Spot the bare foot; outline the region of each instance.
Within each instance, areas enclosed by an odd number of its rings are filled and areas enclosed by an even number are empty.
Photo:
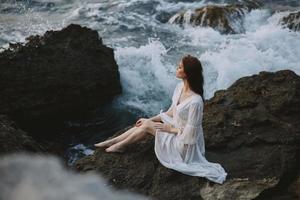
[[[120,147],[120,145],[114,145],[110,146],[110,147],[105,149],[106,152],[111,152],[124,153],[125,151],[125,147]]]
[[[98,147],[102,148],[103,146],[103,148],[108,147],[116,143],[117,142],[112,139],[109,140],[107,140],[93,145],[96,147]]]

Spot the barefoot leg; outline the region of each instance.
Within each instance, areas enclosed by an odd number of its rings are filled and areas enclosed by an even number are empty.
[[[118,136],[114,138],[107,140],[104,141],[93,145],[96,147],[108,147],[112,145],[125,139],[137,129],[139,127],[135,127],[135,126],[131,128],[125,132]]]
[[[106,152],[123,152],[125,150],[125,146],[143,139],[147,134],[144,128],[138,128],[130,135],[125,139],[119,142],[114,144],[108,148],[107,147]]]

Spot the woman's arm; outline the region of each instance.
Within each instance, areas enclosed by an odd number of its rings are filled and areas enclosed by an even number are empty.
[[[155,122],[160,122],[161,121],[161,117],[158,115],[160,114],[156,115],[150,118],[149,119]]]
[[[162,121],[161,118],[160,114],[162,113],[160,113],[150,118],[149,119],[155,122],[159,122]],[[164,112],[164,113],[173,118],[173,107],[175,106],[171,105],[169,109],[167,110],[169,111]]]
[[[172,104],[168,110],[166,112],[167,115],[173,118],[173,116],[174,104]]]
[[[175,106],[174,105],[175,99],[178,89],[180,83],[178,83],[175,88],[173,94],[172,99],[172,103],[168,110],[165,112],[163,113],[165,113],[169,116],[173,118],[173,111]],[[159,114],[154,116],[150,118],[153,121],[158,122],[162,121],[160,116],[160,112]]]
[[[170,133],[176,134],[180,133],[181,129],[173,127],[174,126],[171,126],[170,131]]]
[[[172,124],[164,123],[155,123],[154,126],[154,128],[162,131],[167,132],[171,134],[181,134],[182,128],[177,128],[171,125]]]
[[[165,124],[165,127],[167,128],[165,128],[167,132],[171,133],[172,134],[181,134],[183,129],[184,128],[179,127],[181,128],[177,128],[169,124]]]

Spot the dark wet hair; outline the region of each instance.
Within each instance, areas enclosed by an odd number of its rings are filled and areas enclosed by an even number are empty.
[[[182,62],[184,69],[184,71],[187,76],[187,80],[189,84],[191,90],[201,96],[203,101],[204,101],[203,93],[204,91],[203,90],[204,80],[202,71],[203,71],[201,63],[199,59],[195,57],[188,54],[182,57]]]

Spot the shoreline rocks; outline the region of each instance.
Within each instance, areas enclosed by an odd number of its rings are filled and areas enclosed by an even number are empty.
[[[30,136],[25,132],[18,128],[17,125],[6,116],[0,114],[0,154],[4,154],[11,153],[28,151],[33,152],[40,152],[44,151],[44,148],[39,144]]]
[[[225,34],[234,34],[239,33],[244,31],[243,24],[243,17],[246,13],[251,11],[251,10],[260,8],[262,5],[262,3],[258,1],[253,1],[249,0],[244,2],[230,5],[210,5],[204,6],[194,10],[189,10],[180,12],[171,17],[168,22],[172,24],[178,24],[182,25],[185,24],[189,24],[193,26],[210,27],[215,29],[219,31],[220,33]]]
[[[282,70],[275,72],[267,72],[263,71],[258,74],[241,78],[234,83],[226,90],[220,90],[215,93],[214,97],[205,102],[203,123],[206,145],[206,158],[211,162],[219,162],[228,173],[228,178],[223,185],[213,183],[204,178],[187,176],[176,171],[166,168],[159,163],[154,152],[154,138],[149,136],[146,140],[128,146],[125,154],[107,153],[102,149],[97,149],[94,154],[83,158],[76,162],[74,169],[81,172],[94,171],[102,174],[116,187],[122,189],[126,188],[159,199],[192,199],[196,198],[211,199],[269,199],[275,196],[292,199],[297,197],[294,190],[289,190],[298,184],[297,179],[300,167],[299,155],[300,149],[300,77],[291,70]],[[121,130],[112,137],[124,132],[128,128]]]
[[[283,17],[280,21],[280,24],[284,27],[286,27],[294,31],[300,32],[300,11],[292,13],[291,13],[287,16]]]
[[[82,120],[93,115],[96,110],[106,106],[118,95],[122,94],[122,89],[120,81],[120,74],[118,70],[118,66],[114,58],[114,53],[113,49],[104,45],[97,31],[75,24],[71,24],[61,30],[53,31],[48,31],[41,36],[37,35],[26,38],[26,43],[18,43],[12,44],[0,54],[0,115],[8,117],[10,121],[5,120],[3,124],[16,124],[19,128],[15,130],[11,127],[7,130],[2,128],[0,132],[2,136],[8,137],[7,143],[12,146],[11,148],[4,146],[2,151],[11,150],[32,149],[38,151],[43,151],[37,146],[43,146],[46,152],[50,152],[62,156],[66,148],[69,147],[70,133],[64,131],[66,127],[66,122],[74,120]],[[4,138],[0,145],[7,145]],[[21,138],[25,139],[18,144],[17,140],[22,140]],[[2,124],[2,116],[0,121]]]
[[[80,172],[93,171],[104,174],[112,184],[121,189],[128,189],[161,199],[193,199],[197,198],[210,199],[267,199],[275,195],[290,199],[295,197],[299,184],[300,102],[300,77],[290,70],[282,70],[277,72],[261,72],[257,75],[241,78],[226,90],[217,91],[212,99],[205,102],[204,129],[207,151],[206,156],[209,161],[221,163],[229,173],[228,179],[223,185],[213,184],[204,178],[190,177],[164,167],[156,159],[153,148],[154,142],[152,137],[129,147],[127,152],[123,155],[105,153],[101,150],[97,150],[94,155],[85,157],[77,162],[74,168]],[[113,50],[104,46],[95,31],[75,25],[71,25],[60,31],[47,31],[44,36],[30,36],[26,44],[12,44],[9,49],[0,54],[0,68],[2,72],[0,82],[0,105],[1,113],[9,116],[12,120],[0,114],[0,138],[2,142],[2,149],[0,153],[29,150],[35,152],[44,151],[39,139],[43,140],[47,139],[59,141],[56,134],[61,127],[64,120],[83,116],[101,104],[112,100],[114,96],[120,94],[121,88],[116,64],[113,58]],[[106,58],[111,58],[111,63],[106,62]],[[125,131],[123,128],[115,136]],[[46,152],[52,151],[48,145]]]
[[[43,131],[42,138],[47,136],[52,137],[55,132],[59,132],[63,126],[63,122],[67,120],[84,118],[92,111],[102,106],[102,104],[111,102],[116,95],[120,95],[122,91],[118,66],[114,58],[114,54],[113,49],[104,45],[98,35],[97,31],[75,24],[71,24],[66,27],[58,31],[48,31],[42,36],[31,36],[26,38],[27,43],[23,44],[19,43],[11,44],[9,48],[0,53],[0,69],[1,73],[0,84],[0,113],[8,115],[14,121],[23,129],[39,137],[42,129]]]
[[[96,174],[81,174],[75,173],[64,166],[60,158],[52,155],[43,156],[25,153],[19,153],[0,157],[0,172],[1,176],[0,183],[0,200],[46,200],[52,200],[100,200],[98,199],[107,200],[144,200],[149,199],[144,196],[126,191],[117,191],[109,186],[104,178]]]

